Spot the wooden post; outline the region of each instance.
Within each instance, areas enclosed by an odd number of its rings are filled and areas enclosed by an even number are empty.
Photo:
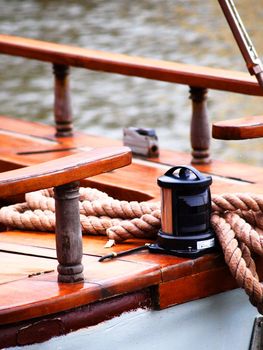
[[[73,124],[71,107],[69,85],[68,77],[69,73],[69,67],[65,65],[53,64],[53,71],[55,78],[55,91],[54,112],[56,127],[56,137],[67,137],[73,135]]]
[[[192,164],[205,164],[211,162],[210,155],[210,149],[209,151],[210,143],[210,131],[209,124],[206,107],[207,89],[198,87],[190,87],[190,98],[192,101],[192,109],[191,130],[190,135],[191,133],[192,158]]]
[[[68,184],[54,187],[55,197],[56,227],[56,240],[57,258],[59,263],[58,268],[58,281],[70,283],[83,281],[84,277],[83,275],[82,254],[83,254],[82,247],[82,236],[79,209],[79,182],[72,182]]]

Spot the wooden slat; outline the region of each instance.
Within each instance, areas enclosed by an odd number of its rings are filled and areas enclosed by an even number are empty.
[[[55,255],[56,242],[55,244],[55,234],[53,233],[38,232],[30,231],[12,231],[6,231],[0,232],[0,240],[1,244],[0,249],[1,249],[3,244],[3,248],[4,250],[7,246],[10,251],[12,251],[11,249],[26,253],[32,252],[41,254],[36,249],[45,249],[54,250]],[[49,253],[45,253],[47,257],[50,256]],[[16,246],[19,245],[19,248]]]
[[[259,86],[255,78],[246,73],[204,67],[200,67],[178,63],[143,58],[105,52],[52,43],[6,35],[0,35],[0,52],[4,54],[24,57],[49,62],[94,70],[121,74],[123,75],[134,76],[163,81],[213,89],[241,93],[245,94],[263,96],[263,91]]]
[[[245,117],[237,119],[229,120],[218,122],[213,124],[212,132],[212,136],[217,139],[232,140],[248,139],[257,138],[263,137],[263,116],[248,116],[250,117]]]

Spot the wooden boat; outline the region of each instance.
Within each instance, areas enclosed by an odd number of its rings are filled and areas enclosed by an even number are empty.
[[[201,67],[102,52],[0,34],[0,53],[42,61],[53,65],[55,81],[54,127],[0,115],[1,127],[0,177],[1,199],[3,205],[23,200],[23,193],[54,186],[57,190],[57,218],[65,213],[70,216],[66,223],[62,220],[57,233],[11,230],[3,227],[0,236],[0,257],[1,261],[0,284],[0,347],[6,347],[44,342],[52,337],[64,335],[81,328],[97,325],[105,326],[103,322],[135,309],[157,310],[169,319],[169,312],[176,312],[177,336],[182,332],[180,317],[182,306],[195,309],[194,299],[207,307],[206,300],[217,300],[227,298],[225,294],[217,294],[238,288],[225,263],[221,252],[212,253],[193,260],[162,254],[151,254],[147,251],[138,252],[103,263],[98,262],[98,258],[104,255],[107,238],[100,236],[78,236],[70,247],[62,243],[65,229],[71,240],[76,224],[74,214],[78,213],[78,207],[69,195],[76,186],[76,181],[81,181],[82,186],[90,186],[104,191],[118,199],[145,201],[160,200],[159,189],[155,180],[174,164],[194,164],[200,171],[213,176],[212,193],[235,192],[263,193],[263,173],[260,167],[211,160],[209,148],[210,136],[206,106],[207,89],[213,89],[262,97],[263,92],[256,79],[245,73]],[[192,103],[191,135],[192,155],[162,149],[158,158],[131,158],[130,151],[118,141],[74,131],[70,104],[69,67],[74,67],[189,85]],[[235,139],[263,137],[263,117],[250,117],[233,122],[224,122],[214,126],[214,136],[218,138]],[[116,252],[140,246],[149,240],[133,239],[113,247]],[[240,306],[236,317],[240,316],[241,311],[247,312],[249,322],[256,313],[248,304]],[[243,300],[238,291],[227,294],[233,302]],[[236,334],[250,334],[253,328],[247,329],[247,322]],[[205,339],[199,339],[200,343],[194,347],[204,349],[207,343]],[[201,309],[197,309],[192,320],[197,321]],[[58,258],[60,265],[59,274],[56,270]],[[83,274],[79,267],[82,261],[84,268]],[[230,324],[225,320],[225,332]],[[137,330],[145,326],[138,322]],[[91,347],[95,349],[97,344],[91,342]],[[83,257],[80,247],[83,242]],[[202,299],[211,296],[216,299]]]

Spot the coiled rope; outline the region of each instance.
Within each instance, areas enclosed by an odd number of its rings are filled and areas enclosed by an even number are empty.
[[[258,195],[239,193],[233,194],[213,195],[212,200],[212,208],[211,223],[216,233],[222,248],[226,262],[240,287],[244,288],[252,303],[263,315],[263,286],[259,281],[254,260],[251,255],[253,252],[262,256],[263,252],[263,195]],[[161,224],[161,218],[160,203],[119,201],[98,190],[89,188],[80,188],[80,217],[83,233],[94,235],[107,235],[109,239],[119,242],[133,238],[155,238]],[[26,202],[1,208],[0,213],[0,222],[10,228],[14,228],[41,231],[55,231],[55,203],[52,190],[48,189],[26,194]]]
[[[90,188],[80,188],[80,200],[79,204],[80,210],[80,219],[83,233],[95,235],[106,235],[111,239],[118,242],[131,238],[144,238],[142,237],[154,238],[160,226],[160,203],[130,201],[130,202],[117,200],[98,190]],[[47,189],[26,194],[26,202],[13,205],[1,208],[0,213],[0,222],[10,228],[16,228],[24,230],[47,231],[54,232],[55,228],[55,203],[53,189]]]

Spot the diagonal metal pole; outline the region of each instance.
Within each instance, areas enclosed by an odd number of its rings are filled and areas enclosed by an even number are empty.
[[[248,70],[251,75],[255,75],[258,81],[259,85],[263,88],[263,64],[258,56],[256,51],[248,34],[241,19],[235,6],[233,0],[218,0],[227,21],[230,27],[236,41],[242,54],[247,66]]]

